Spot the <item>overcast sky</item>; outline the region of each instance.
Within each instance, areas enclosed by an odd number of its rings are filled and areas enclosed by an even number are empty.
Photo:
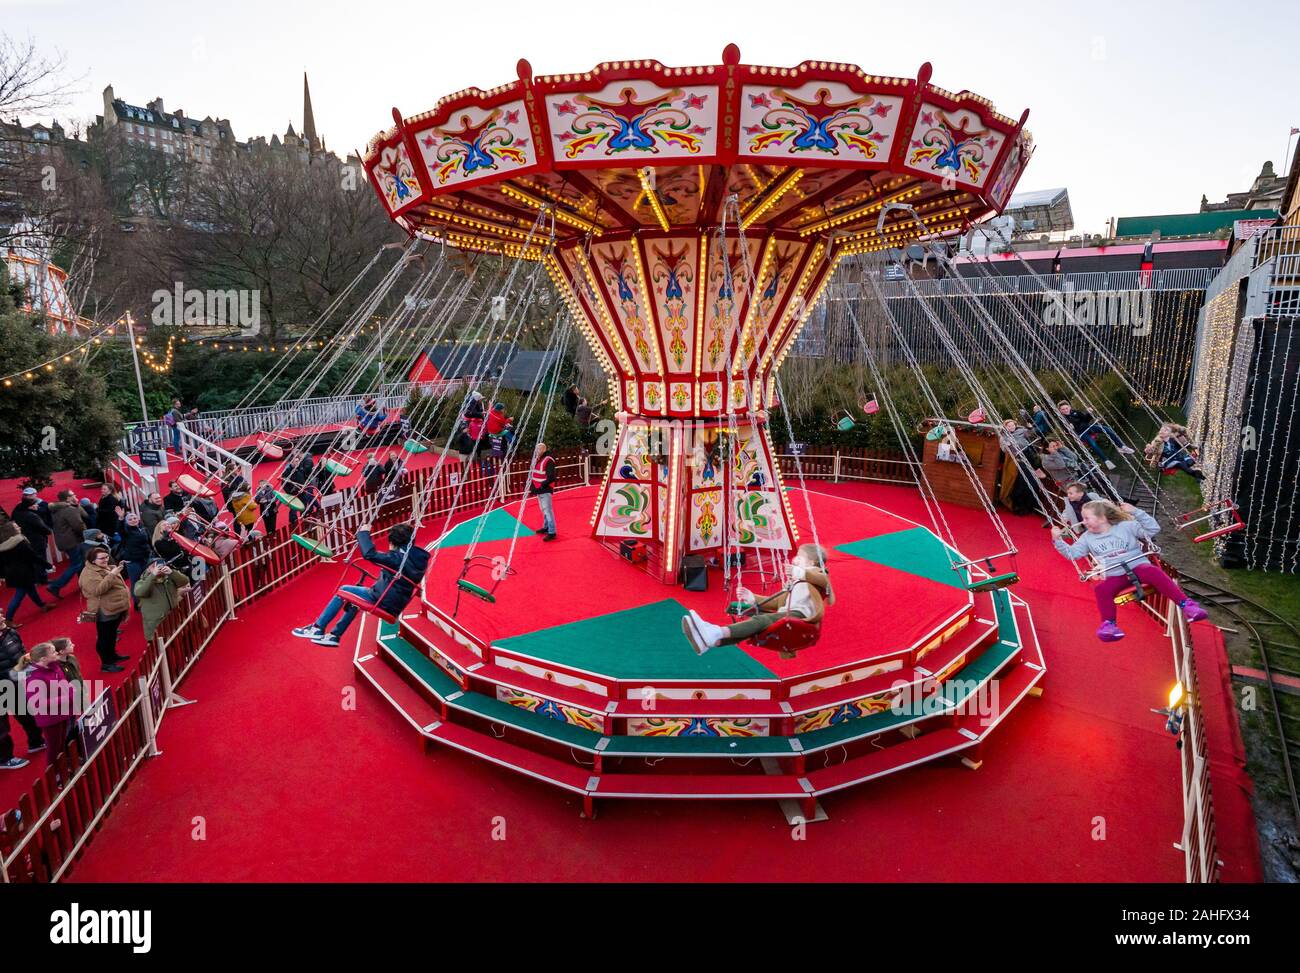
[[[1294,82],[1300,29],[1296,0],[1070,2],[876,3],[662,0],[631,5],[606,0],[426,2],[309,3],[286,0],[137,0],[0,0],[0,29],[64,54],[78,92],[58,114],[59,119],[89,121],[102,112],[102,89],[111,82],[118,97],[140,106],[160,95],[167,109],[229,119],[239,140],[301,128],[301,74],[310,75],[317,130],[341,156],[389,124],[393,105],[409,116],[426,110],[442,95],[473,85],[488,88],[514,79],[517,58],[527,57],[538,74],[588,70],[602,60],[653,58],[671,66],[716,63],[726,42],[738,43],[745,63],[792,66],[807,58],[853,62],[872,73],[913,76],[923,61],[932,61],[936,85],[986,95],[1003,114],[1015,117],[1027,106],[1037,151],[1018,188],[1068,187],[1079,229],[1099,233],[1112,216],[1196,211],[1203,192],[1214,202],[1247,187],[1267,158],[1281,171],[1290,126],[1300,126],[1300,103]]]

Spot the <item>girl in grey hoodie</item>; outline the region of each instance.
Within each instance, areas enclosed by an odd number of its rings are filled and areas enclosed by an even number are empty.
[[[1118,507],[1104,500],[1093,500],[1082,506],[1083,534],[1071,544],[1065,538],[1065,531],[1056,526],[1052,531],[1055,548],[1072,562],[1092,555],[1105,570],[1105,575],[1094,590],[1102,622],[1096,634],[1101,641],[1114,642],[1125,636],[1116,623],[1115,596],[1133,584],[1130,575],[1180,606],[1190,623],[1204,619],[1208,616],[1197,602],[1187,596],[1163,570],[1151,562],[1142,544],[1161,531],[1158,522],[1146,512],[1126,503]]]

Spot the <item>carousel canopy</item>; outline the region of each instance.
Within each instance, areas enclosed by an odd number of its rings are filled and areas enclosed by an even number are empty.
[[[673,68],[648,60],[612,62],[582,73],[534,77],[527,61],[520,61],[517,80],[490,90],[466,89],[409,118],[394,109],[395,126],[371,140],[364,157],[365,171],[391,217],[410,233],[459,247],[543,260],[607,373],[621,410],[645,416],[705,416],[761,410],[774,401],[771,379],[841,257],[961,229],[1004,207],[1032,152],[1024,120],[1003,116],[979,95],[934,87],[928,63],[912,79],[872,75],[853,65],[809,60],[791,69],[740,64],[740,50],[730,44],[718,65]]]

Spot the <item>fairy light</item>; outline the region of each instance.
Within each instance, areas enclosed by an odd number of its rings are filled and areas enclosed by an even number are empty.
[[[596,236],[601,236],[603,231],[600,226],[554,203],[550,203],[520,189],[509,183],[501,183],[497,188],[506,197],[540,211],[549,209],[558,221]]]
[[[801,168],[794,168],[784,175],[770,192],[755,205],[748,214],[742,217],[740,227],[742,231],[749,229],[753,224],[771,210],[779,200],[803,178],[805,170]]]
[[[701,372],[704,337],[706,294],[708,290],[707,282],[708,234],[701,234],[699,238],[699,250],[697,284],[697,307],[695,325],[695,346],[694,375],[698,383]]]
[[[649,200],[653,212],[662,229],[667,233],[670,229],[670,223],[659,199],[654,184],[654,171],[648,166],[637,170],[638,177],[644,193],[644,197]]]
[[[799,230],[800,237],[805,237],[814,233],[825,231],[872,215],[886,206],[917,197],[925,188],[921,186],[916,186],[868,204],[848,210],[804,227]]]

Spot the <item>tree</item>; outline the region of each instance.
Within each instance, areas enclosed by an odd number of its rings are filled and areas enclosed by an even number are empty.
[[[38,488],[49,485],[52,472],[68,469],[88,474],[103,468],[105,461],[115,453],[122,428],[122,418],[109,401],[103,379],[87,366],[84,354],[70,352],[75,340],[55,338],[15,306],[6,288],[0,288],[0,376],[16,375],[0,386],[0,429],[5,430],[0,446],[0,476],[22,477]],[[53,358],[59,362],[48,370],[37,366]],[[62,353],[69,353],[70,361],[61,360]]]

